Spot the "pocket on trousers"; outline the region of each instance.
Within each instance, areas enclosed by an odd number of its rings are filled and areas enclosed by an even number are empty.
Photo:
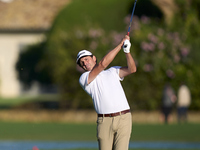
[[[131,117],[131,113],[127,113],[122,115],[121,114],[121,119],[124,120],[132,118]]]
[[[96,122],[97,124],[101,124],[103,121],[103,117],[97,117],[97,121]]]

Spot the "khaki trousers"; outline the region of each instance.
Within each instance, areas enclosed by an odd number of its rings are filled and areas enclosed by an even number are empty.
[[[128,150],[130,137],[131,136],[132,126],[132,120],[131,113],[128,113],[114,117],[98,117],[97,120],[97,137],[99,146],[99,150]]]

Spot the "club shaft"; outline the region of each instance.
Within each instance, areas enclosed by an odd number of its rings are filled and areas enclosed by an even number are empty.
[[[132,12],[131,18],[129,26],[127,35],[129,35],[131,26],[132,20],[134,13],[137,1],[138,0],[135,0],[134,5]]]

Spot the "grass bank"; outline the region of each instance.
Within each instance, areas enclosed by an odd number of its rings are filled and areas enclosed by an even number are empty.
[[[51,122],[70,123],[92,123],[96,122],[96,120],[97,116],[95,111],[93,110],[64,110],[46,109],[42,109],[35,107],[34,108],[28,107],[22,107],[24,108],[6,109],[1,109],[0,112],[0,121],[4,121],[25,122],[31,122],[35,123],[46,122]],[[135,123],[144,124],[162,124],[161,112],[157,111],[133,111],[132,114],[132,118],[134,125]],[[195,112],[191,111],[189,112],[188,113],[188,123],[199,123],[200,125],[200,112]],[[175,111],[174,111],[170,117],[170,124],[176,124],[177,122],[177,115]],[[33,105],[36,106],[38,105]]]

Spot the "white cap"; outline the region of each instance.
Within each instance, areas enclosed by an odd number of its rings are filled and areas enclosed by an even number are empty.
[[[86,50],[82,50],[78,53],[76,63],[78,63],[79,59],[85,56],[90,56],[94,55],[90,52]]]

